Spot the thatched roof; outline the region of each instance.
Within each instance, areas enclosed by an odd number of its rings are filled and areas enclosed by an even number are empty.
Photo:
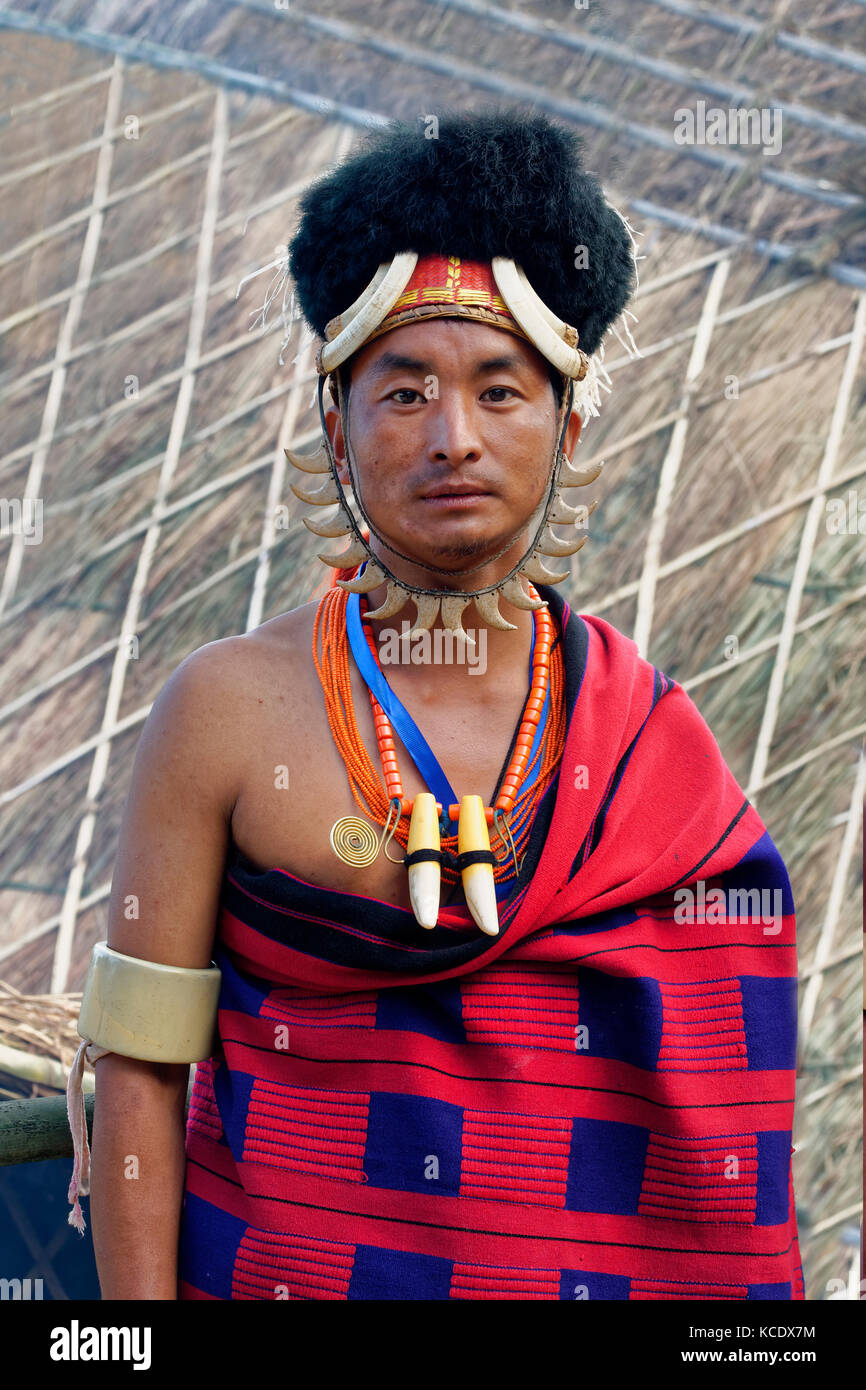
[[[866,233],[856,191],[863,184],[865,59],[853,47],[863,7],[752,0],[749,16],[673,0],[562,7],[558,27],[542,0],[500,10],[468,0],[405,0],[371,11],[369,0],[340,0],[325,19],[262,1],[227,5],[45,2],[0,11],[7,110],[0,163],[4,242],[0,255],[0,387],[3,397],[2,495],[44,499],[42,544],[3,539],[0,603],[0,979],[29,999],[0,999],[0,1044],[69,1062],[76,1007],[61,995],[80,988],[93,941],[103,939],[117,831],[140,727],[159,688],[189,651],[305,602],[322,583],[316,541],[298,524],[275,532],[272,506],[289,503],[282,446],[315,437],[312,349],[297,325],[280,367],[281,326],[247,332],[269,276],[236,286],[291,237],[298,192],[375,120],[500,99],[534,104],[581,128],[588,163],[642,235],[636,361],[608,339],[612,394],[586,431],[579,461],[606,458],[590,539],[565,587],[569,600],[635,635],[649,658],[689,689],[784,856],[795,891],[802,984],[795,1171],[808,1296],[822,1298],[827,1279],[847,1276],[859,1205],[861,971],[859,817],[866,789],[860,673],[865,587],[862,533],[829,529],[827,500],[863,497]],[[782,111],[782,150],[675,143],[675,112],[702,102],[720,107],[754,104]],[[141,645],[132,661],[121,637],[132,632]]]

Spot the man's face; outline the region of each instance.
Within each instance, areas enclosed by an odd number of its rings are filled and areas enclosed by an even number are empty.
[[[546,361],[530,343],[503,329],[464,320],[441,317],[395,328],[358,352],[352,360],[349,405],[350,442],[364,507],[376,528],[403,553],[458,572],[513,542],[528,543],[527,521],[547,490],[548,472],[556,442],[557,402]],[[350,485],[339,412],[331,406],[325,416],[342,483]],[[577,441],[581,419],[573,413],[564,443],[569,454]]]

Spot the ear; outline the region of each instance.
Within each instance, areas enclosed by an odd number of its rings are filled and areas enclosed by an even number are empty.
[[[341,416],[336,406],[332,404],[326,407],[324,412],[326,428],[333,452],[338,476],[342,485],[346,488],[351,487],[351,482],[345,454],[345,447]]]
[[[577,410],[573,409],[566,429],[563,444],[563,450],[568,458],[573,459],[575,449],[579,439],[582,427],[582,420]]]

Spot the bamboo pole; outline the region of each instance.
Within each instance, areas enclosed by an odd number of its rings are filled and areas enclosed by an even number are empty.
[[[0,1103],[0,1166],[73,1157],[72,1137],[67,1116],[65,1097],[55,1097],[7,1101]],[[92,1131],[94,1095],[84,1097],[89,1139]]]
[[[16,1100],[0,1102],[0,1166],[46,1161],[73,1157],[73,1143],[67,1115],[65,1096]],[[84,1097],[89,1142],[92,1137],[93,1115],[95,1096],[91,1094]],[[192,1071],[185,1105],[188,1111],[192,1084]]]
[[[62,1090],[66,1089],[68,1074],[67,1070],[58,1059],[43,1056],[23,1050],[11,1048],[0,1041],[0,1073],[4,1073],[21,1080],[28,1081]],[[90,1073],[84,1073],[82,1077],[83,1091],[92,1093],[94,1089],[94,1076]]]

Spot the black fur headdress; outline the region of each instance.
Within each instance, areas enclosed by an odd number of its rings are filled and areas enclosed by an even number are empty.
[[[300,202],[300,223],[289,248],[289,266],[302,312],[315,333],[324,338],[326,324],[360,296],[381,263],[407,250],[486,261],[500,255],[518,262],[540,299],[560,318],[578,329],[581,348],[589,355],[598,349],[605,331],[623,310],[635,287],[633,244],[622,218],[606,201],[598,181],[580,167],[580,137],[541,114],[488,111],[444,114],[438,121],[438,138],[426,138],[423,123],[394,122],[370,135],[360,150],[308,189]]]

